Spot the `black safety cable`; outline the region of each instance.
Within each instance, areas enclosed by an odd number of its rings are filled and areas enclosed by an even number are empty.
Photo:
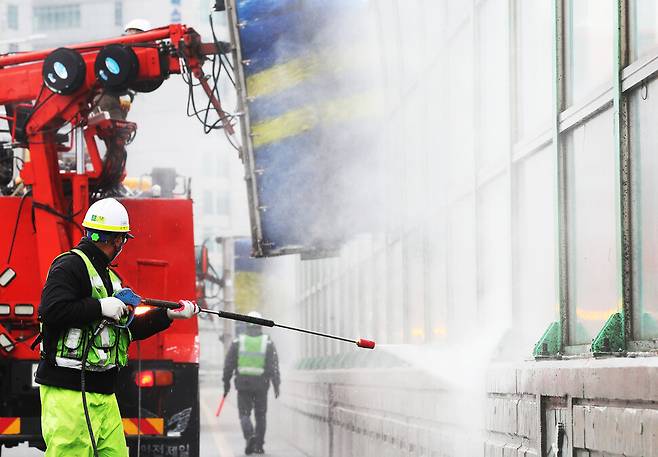
[[[224,62],[222,58],[223,55],[219,53],[220,47],[219,41],[217,38],[214,27],[214,20],[212,11],[209,15],[209,20],[214,43],[218,52],[217,56],[219,57],[220,62],[220,66],[224,66],[226,73],[234,88],[237,86],[233,78],[229,69]],[[226,60],[231,70],[233,70],[233,67],[227,57]]]
[[[25,200],[31,193],[31,189],[23,195],[19,204],[19,205],[16,217],[9,250],[7,260],[7,264],[9,264],[12,256],[13,250],[15,244],[15,240],[17,233],[20,217]]]
[[[138,373],[137,377],[138,383],[138,422],[137,431],[138,435],[137,440],[137,457],[140,457],[141,451],[141,433],[142,397],[141,373],[142,369],[141,346],[139,339],[137,342],[138,369]]]
[[[89,435],[92,445],[93,453],[94,457],[99,457],[96,440],[94,436],[93,427],[90,418],[86,397],[86,388],[85,377],[88,354],[94,339],[102,330],[107,323],[104,319],[97,327],[93,333],[91,339],[87,340],[85,337],[87,333],[83,334],[83,338],[85,338],[82,361],[81,372],[81,393],[84,413]]]
[[[32,213],[31,215],[33,228],[36,233],[35,209],[41,210],[53,215],[71,224],[74,224],[81,233],[85,232],[80,224],[76,222],[74,218],[81,214],[83,210],[73,213],[70,210],[68,214],[61,213],[54,208],[46,204],[36,201],[32,201]]]
[[[134,311],[129,318],[126,324],[122,325],[112,323],[105,319],[100,322],[94,331],[90,339],[85,341],[85,345],[83,351],[81,371],[81,393],[85,418],[93,450],[94,457],[99,457],[97,448],[97,444],[94,435],[88,408],[86,397],[86,379],[85,377],[87,360],[89,351],[94,340],[106,326],[111,325],[118,328],[127,328],[130,324],[134,316]]]

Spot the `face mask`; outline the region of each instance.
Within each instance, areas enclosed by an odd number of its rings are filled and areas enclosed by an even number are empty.
[[[118,257],[122,250],[126,242],[126,241],[125,237],[118,248],[119,249],[115,248],[115,252],[114,256],[110,259],[110,262],[112,262]]]

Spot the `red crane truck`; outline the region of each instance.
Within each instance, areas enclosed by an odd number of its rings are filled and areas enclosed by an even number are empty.
[[[115,193],[124,174],[126,147],[137,129],[134,123],[114,118],[99,109],[99,102],[105,95],[156,90],[170,74],[179,73],[187,77],[191,92],[194,79],[208,96],[218,122],[214,125],[233,135],[231,124],[222,110],[212,76],[204,76],[203,63],[219,57],[220,42],[204,43],[192,28],[176,24],[141,33],[51,50],[0,55],[0,103],[6,110],[0,121],[6,140],[0,143],[0,448],[24,443],[41,448],[39,389],[32,380],[40,349],[32,344],[39,332],[38,311],[41,290],[53,258],[74,246],[82,234],[80,223],[91,201]],[[139,446],[141,456],[195,456],[199,454],[198,328],[196,319],[177,321],[166,331],[130,347],[130,365],[120,372],[119,403],[132,456]],[[189,198],[121,198],[129,213],[135,238],[121,256],[117,270],[126,284],[142,295],[172,300],[195,297],[195,268],[192,203]],[[20,170],[20,179],[13,177],[16,160]]]

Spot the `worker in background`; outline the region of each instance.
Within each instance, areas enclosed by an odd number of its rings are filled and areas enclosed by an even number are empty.
[[[97,98],[95,103],[99,110],[109,113],[110,119],[121,120],[126,120],[130,108],[135,96],[135,91],[127,89],[119,92],[112,92],[104,93]],[[133,19],[124,26],[124,35],[130,35],[147,31],[152,28],[150,22],[144,19]]]
[[[85,235],[75,248],[57,257],[51,265],[39,306],[39,316],[42,326],[42,352],[35,378],[40,387],[42,433],[47,447],[46,456],[92,456],[92,448],[81,396],[81,379],[82,359],[86,345],[91,344],[86,360],[85,379],[86,400],[99,457],[128,456],[122,422],[115,394],[118,371],[127,364],[128,346],[132,340],[141,340],[168,328],[174,319],[192,318],[200,309],[192,302],[181,299],[179,308],[173,310],[155,309],[134,317],[128,328],[121,328],[118,323],[127,324],[128,306],[112,294],[122,288],[121,279],[110,267],[131,237],[128,214],[123,205],[115,199],[106,198],[91,205],[84,218]],[[109,323],[92,339],[94,333],[103,320]]]
[[[224,397],[230,392],[230,381],[235,372],[235,386],[238,393],[238,409],[241,426],[246,443],[245,454],[264,454],[264,440],[266,429],[267,398],[270,381],[273,387],[276,399],[280,393],[280,378],[277,351],[273,343],[267,335],[262,333],[262,327],[254,324],[248,324],[245,334],[241,334],[231,345],[225,359],[223,375],[224,389]],[[253,311],[247,315],[254,317],[261,318],[260,313]],[[251,420],[251,412],[253,408],[255,417],[255,430]]]

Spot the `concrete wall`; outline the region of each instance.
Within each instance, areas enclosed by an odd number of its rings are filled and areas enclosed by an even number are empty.
[[[456,455],[475,455],[482,450],[481,427],[473,427],[474,423],[483,423],[477,407],[483,403],[484,395],[476,403],[471,393],[455,391],[419,371],[404,369],[383,370],[347,370],[297,371],[284,376],[283,414],[288,438],[307,454],[314,457],[383,456],[422,456],[445,457]]]
[[[579,457],[658,457],[658,358],[628,358],[623,359],[548,361],[492,366],[486,375],[484,392],[468,391],[459,386],[446,385],[420,372],[410,369],[297,371],[286,375],[282,409],[284,430],[291,442],[312,457],[386,456],[517,457],[554,455],[558,423],[564,424],[561,455]]]

